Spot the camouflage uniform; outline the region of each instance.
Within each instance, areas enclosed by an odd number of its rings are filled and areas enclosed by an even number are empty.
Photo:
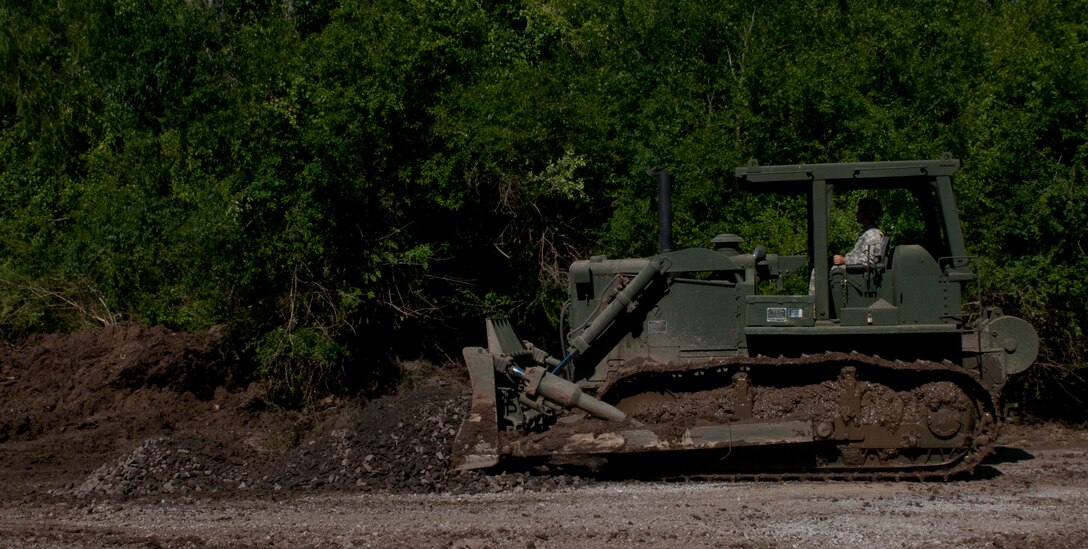
[[[853,249],[844,255],[844,263],[847,265],[866,265],[875,263],[880,258],[879,256],[884,235],[882,231],[874,226],[869,226],[860,234]],[[809,295],[815,295],[815,271],[810,272]]]
[[[868,226],[859,236],[853,249],[844,255],[845,264],[850,265],[868,265],[876,262],[879,258],[884,233],[879,229],[873,226]]]

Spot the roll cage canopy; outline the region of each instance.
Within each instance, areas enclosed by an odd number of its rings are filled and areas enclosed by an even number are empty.
[[[919,199],[926,228],[926,246],[933,255],[948,259],[945,266],[950,269],[965,270],[967,266],[962,234],[951,179],[961,166],[959,160],[949,158],[936,160],[869,162],[830,164],[810,164],[738,167],[735,172],[742,188],[752,193],[806,194],[808,207],[808,252],[816,276],[816,319],[828,319],[829,298],[828,241],[830,209],[835,190],[848,191],[871,189],[906,189]]]
[[[903,178],[932,178],[942,176],[950,177],[960,168],[960,162],[954,158],[941,160],[869,162],[830,164],[810,164],[763,166],[755,165],[736,169],[736,175],[742,182],[762,184],[749,189],[753,191],[768,190],[763,185],[780,183],[787,186],[793,185],[797,182],[821,180],[848,185],[852,182],[857,184],[859,189],[886,186],[899,187]]]

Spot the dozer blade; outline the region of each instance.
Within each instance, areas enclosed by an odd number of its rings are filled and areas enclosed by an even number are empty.
[[[465,470],[491,467],[499,463],[499,453],[498,426],[494,361],[487,349],[476,347],[463,348],[463,355],[469,372],[472,390],[472,397],[470,410],[455,438],[451,466],[455,470]]]
[[[487,351],[494,356],[499,356],[506,354],[513,356],[526,352],[521,341],[510,322],[505,319],[495,319],[489,318],[485,320],[488,347]]]

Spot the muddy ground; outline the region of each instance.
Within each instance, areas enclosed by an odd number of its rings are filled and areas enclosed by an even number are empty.
[[[778,547],[843,546],[892,547],[1084,547],[1088,539],[1088,430],[1074,426],[1022,421],[1005,426],[997,453],[972,475],[945,482],[677,482],[603,479],[578,469],[455,474],[447,471],[451,441],[468,406],[464,383],[458,372],[440,369],[419,376],[420,385],[374,401],[328,399],[308,414],[271,410],[259,385],[246,383],[221,352],[221,333],[183,334],[132,325],[115,325],[93,333],[41,337],[6,352],[0,363],[0,547],[250,547],[254,546],[465,547]]]

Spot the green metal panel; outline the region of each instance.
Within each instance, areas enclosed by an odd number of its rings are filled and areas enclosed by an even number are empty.
[[[676,360],[681,357],[708,356],[727,356],[735,354],[742,338],[736,318],[737,304],[735,284],[721,282],[674,278],[667,294],[648,314],[645,323],[645,339],[654,357],[660,360]]]
[[[900,323],[908,324],[955,323],[959,318],[950,318],[949,312],[958,312],[960,306],[958,285],[943,280],[936,261],[922,246],[912,245],[905,245],[897,248],[891,271],[894,284],[896,302],[900,311]],[[949,293],[954,284],[957,291]]]
[[[828,322],[810,327],[746,327],[744,331],[748,335],[773,335],[796,336],[838,336],[897,335],[942,334],[959,333],[960,329],[956,326],[947,324],[924,324],[889,326],[843,326],[837,323]]]
[[[840,311],[840,323],[845,326],[895,326],[900,324],[899,308],[891,305],[887,301],[879,300],[873,304],[865,307],[843,307]]]

